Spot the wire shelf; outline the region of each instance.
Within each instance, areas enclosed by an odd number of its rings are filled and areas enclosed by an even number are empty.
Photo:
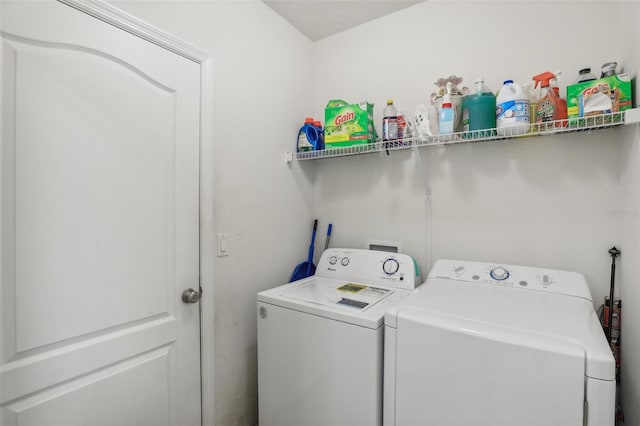
[[[445,135],[405,138],[401,140],[382,141],[378,140],[374,143],[370,143],[315,151],[297,152],[291,156],[297,160],[311,160],[401,150],[427,146],[442,146],[446,145],[526,138],[540,136],[590,131],[640,122],[640,108],[620,112],[577,118],[578,117],[542,123],[531,124],[526,132],[515,128],[499,129],[489,129],[467,132],[461,132]]]

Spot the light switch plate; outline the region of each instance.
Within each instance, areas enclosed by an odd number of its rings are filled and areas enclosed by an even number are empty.
[[[217,237],[217,256],[220,257],[228,256],[229,254],[228,239],[229,234],[218,234]]]

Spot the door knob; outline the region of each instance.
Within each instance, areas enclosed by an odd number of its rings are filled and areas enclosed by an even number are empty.
[[[185,303],[195,303],[199,301],[200,297],[200,292],[195,290],[192,288],[187,288],[182,294],[182,301]]]

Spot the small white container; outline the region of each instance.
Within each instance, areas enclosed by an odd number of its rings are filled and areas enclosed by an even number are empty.
[[[501,136],[519,135],[524,134],[530,129],[530,121],[529,100],[526,93],[523,91],[522,87],[511,80],[506,80],[496,98],[496,111],[497,133]]]

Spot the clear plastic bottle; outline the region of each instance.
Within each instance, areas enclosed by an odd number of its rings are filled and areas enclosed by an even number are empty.
[[[388,99],[386,104],[383,113],[382,135],[383,141],[398,140],[398,121],[397,117],[398,113],[397,109],[394,105],[392,99]]]
[[[439,116],[439,135],[451,135],[454,131],[455,115],[455,111],[452,107],[451,96],[448,93],[444,95],[442,104]]]

